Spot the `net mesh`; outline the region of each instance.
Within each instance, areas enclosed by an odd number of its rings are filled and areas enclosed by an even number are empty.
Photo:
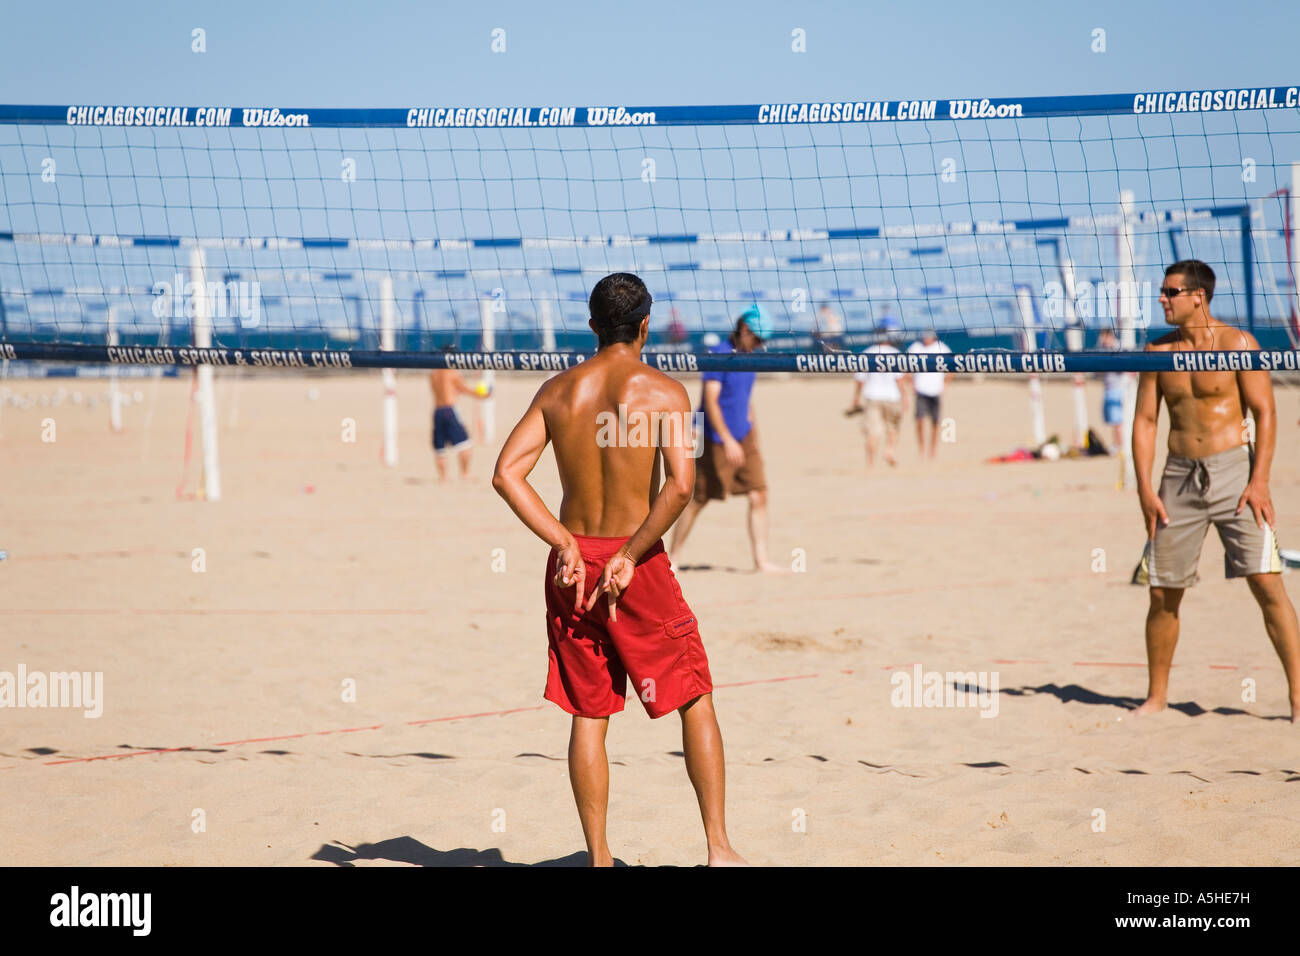
[[[482,302],[491,301],[496,349],[544,347],[588,348],[586,300],[594,281],[614,270],[642,274],[657,301],[653,343],[689,348],[727,330],[747,304],[760,303],[778,334],[768,348],[804,348],[816,335],[852,341],[892,317],[908,334],[935,327],[958,349],[993,344],[1019,348],[1026,323],[1040,332],[1038,347],[1060,347],[1068,325],[1098,328],[1122,321],[1121,284],[1132,282],[1131,319],[1138,342],[1162,321],[1156,298],[1164,266],[1175,257],[1204,259],[1218,272],[1215,315],[1284,341],[1295,298],[1283,218],[1291,162],[1300,158],[1300,110],[1279,87],[1272,108],[1134,114],[1132,97],[1105,111],[1093,100],[1021,117],[816,122],[760,123],[757,107],[644,110],[655,122],[590,126],[590,109],[555,113],[573,126],[407,128],[408,111],[350,111],[346,123],[312,110],[304,127],[246,127],[249,111],[233,109],[222,127],[88,125],[76,108],[6,107],[0,114],[0,332],[5,342],[103,345],[111,318],[123,344],[190,344],[200,277],[217,346],[360,350],[380,348],[382,278],[392,279],[397,351],[482,348]],[[220,112],[192,109],[181,118],[220,120]],[[203,272],[193,272],[193,249],[202,249]]]

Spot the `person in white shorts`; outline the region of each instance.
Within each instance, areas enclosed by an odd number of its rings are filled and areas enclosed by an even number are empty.
[[[926,441],[924,435],[925,420],[930,420],[930,430],[928,446],[929,457],[936,457],[941,400],[946,385],[952,376],[952,372],[913,372],[913,384],[916,394],[916,431],[919,451],[923,457],[926,453]],[[919,353],[930,354],[951,354],[951,349],[939,340],[935,330],[927,330],[920,341],[913,343],[907,350],[909,354]]]
[[[862,428],[865,435],[868,469],[873,465],[877,449],[883,440],[885,460],[892,466],[897,464],[896,450],[902,417],[906,409],[906,390],[911,384],[908,377],[900,372],[860,372],[855,375],[855,390],[848,414],[863,413]],[[877,342],[864,350],[863,354],[884,353],[902,354],[892,342],[902,329],[896,319],[884,318],[876,329]]]

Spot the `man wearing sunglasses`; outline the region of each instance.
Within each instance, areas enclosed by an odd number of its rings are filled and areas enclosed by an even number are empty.
[[[1288,681],[1292,723],[1300,716],[1300,626],[1283,584],[1268,481],[1276,443],[1277,420],[1269,372],[1229,370],[1142,372],[1139,381],[1132,444],[1139,499],[1149,540],[1135,582],[1150,585],[1150,601],[1145,632],[1149,672],[1148,696],[1136,713],[1149,714],[1166,709],[1169,671],[1179,634],[1179,606],[1185,589],[1196,584],[1201,546],[1212,523],[1225,547],[1225,576],[1245,578],[1263,613],[1266,630],[1282,662]],[[1167,268],[1160,298],[1166,321],[1175,330],[1145,346],[1147,350],[1177,352],[1258,350],[1256,338],[1211,316],[1209,309],[1216,279],[1210,266],[1199,260],[1181,260]],[[1164,400],[1170,419],[1167,462],[1157,493],[1151,481],[1160,402]],[[1254,417],[1253,437],[1245,417],[1247,410]]]

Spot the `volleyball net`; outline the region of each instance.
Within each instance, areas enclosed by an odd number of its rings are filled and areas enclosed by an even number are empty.
[[[957,355],[909,359],[959,372],[1133,371],[1173,367],[1176,356],[1140,352],[1145,340],[1165,330],[1158,299],[1164,267],[1176,259],[1202,258],[1218,273],[1211,311],[1258,336],[1265,353],[1221,353],[1223,362],[1296,369],[1300,184],[1300,87],[1003,99],[848,101],[731,106],[333,109],[0,105],[0,358],[122,364],[555,370],[592,352],[586,298],[601,275],[624,270],[642,275],[655,298],[649,353],[664,370],[859,371],[878,329],[895,326],[905,338],[935,328]],[[762,353],[718,356],[707,351],[756,302],[773,332]],[[1119,351],[1095,350],[1103,327],[1119,333]]]

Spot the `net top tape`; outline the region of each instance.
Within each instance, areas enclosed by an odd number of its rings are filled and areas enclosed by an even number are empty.
[[[1246,351],[1008,351],[992,349],[959,353],[731,353],[643,352],[642,361],[664,372],[741,371],[819,374],[942,372],[1008,374],[1193,371],[1300,371],[1300,351],[1269,349]],[[196,367],[202,365],[242,368],[323,370],[371,368],[450,369],[472,372],[549,372],[567,370],[595,353],[576,351],[415,352],[409,351],[213,348],[178,346],[98,346],[0,342],[0,360],[66,361],[124,365]]]
[[[579,128],[724,125],[830,125],[850,123],[1042,118],[1093,115],[1132,115],[1236,112],[1300,108],[1300,86],[1281,86],[1009,98],[833,100],[735,105],[655,106],[536,106],[508,105],[453,107],[431,105],[393,108],[320,108],[78,104],[72,105],[0,105],[0,124],[115,127],[354,128]]]

